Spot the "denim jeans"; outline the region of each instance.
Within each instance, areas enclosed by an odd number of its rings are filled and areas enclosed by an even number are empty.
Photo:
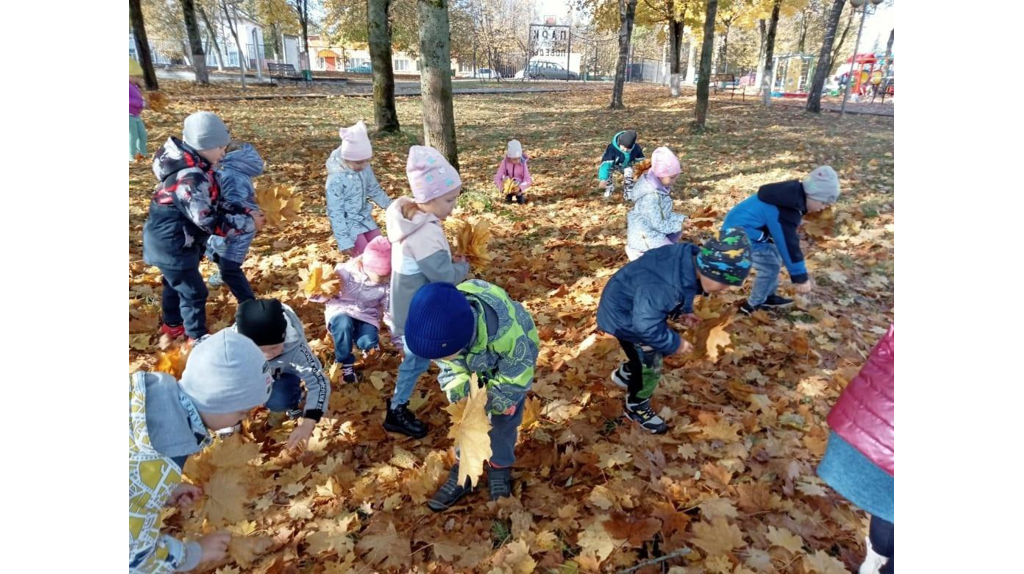
[[[303,391],[300,378],[296,375],[291,373],[283,373],[281,376],[273,381],[272,390],[270,397],[267,401],[266,406],[271,412],[286,412],[298,409],[303,396]]]
[[[751,253],[752,264],[756,274],[748,303],[752,308],[764,303],[769,296],[775,294],[779,283],[779,276],[782,265],[782,260],[775,243],[753,243]]]
[[[338,314],[331,318],[328,329],[333,339],[335,347],[335,361],[343,365],[352,364],[356,361],[352,352],[353,342],[360,350],[367,351],[377,347],[379,343],[379,336],[378,329],[372,325],[344,314]]]
[[[171,326],[184,325],[186,333],[190,338],[198,339],[207,333],[205,304],[208,296],[208,291],[203,278],[198,268],[181,270],[161,268],[163,289],[162,294],[162,319],[164,324]]]
[[[515,412],[511,415],[491,414],[490,419],[492,427],[489,433],[492,451],[491,463],[497,467],[508,467],[513,465],[515,461],[515,454],[514,450],[518,436],[518,430],[522,421],[525,402],[525,396],[516,406]]]
[[[398,370],[395,393],[390,404],[392,408],[408,403],[419,377],[429,369],[431,361],[428,359],[420,357],[411,352],[406,344],[404,351],[404,356]]]

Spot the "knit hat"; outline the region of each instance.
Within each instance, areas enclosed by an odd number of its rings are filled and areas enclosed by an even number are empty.
[[[388,276],[391,272],[391,243],[386,237],[378,236],[368,243],[362,255],[363,269],[382,276]]]
[[[228,129],[222,120],[214,112],[202,111],[191,114],[184,120],[183,137],[186,144],[196,150],[204,150],[227,146],[231,139]]]
[[[425,285],[418,290],[412,298],[405,327],[405,342],[411,352],[418,356],[433,360],[459,353],[469,344],[474,335],[476,319],[466,296],[450,283],[437,282]]]
[[[516,159],[522,158],[522,147],[521,143],[517,140],[514,139],[509,141],[507,146],[506,157]]]
[[[462,184],[459,174],[436,149],[426,146],[411,146],[407,163],[407,177],[416,203],[425,203],[460,188]]]
[[[751,247],[748,237],[741,227],[727,228],[719,231],[714,238],[708,239],[700,249],[697,258],[697,266],[703,275],[713,280],[729,285],[736,286],[741,285],[751,270]]]
[[[681,173],[681,168],[680,163],[676,155],[668,147],[659,147],[653,153],[651,159],[651,170],[654,175],[658,177],[671,177]]]
[[[140,65],[135,59],[129,58],[129,76],[143,76],[144,74],[142,69]]]
[[[636,142],[637,138],[637,134],[635,130],[625,130],[619,134],[617,139],[618,145],[625,149],[631,149]]]
[[[276,299],[254,299],[243,302],[238,308],[236,314],[236,328],[239,333],[249,338],[259,346],[280,344],[284,342],[288,325],[281,302]]]
[[[273,382],[268,364],[263,354],[256,344],[248,338],[229,329],[225,329],[199,341],[190,353],[180,383],[181,390],[189,397],[201,413],[221,414],[248,410],[266,403],[270,396]]]
[[[839,181],[838,176],[834,169],[830,166],[825,165],[816,168],[804,178],[803,183],[805,193],[808,198],[830,205],[835,203],[840,193]]]
[[[341,151],[342,158],[346,160],[357,161],[363,161],[369,159],[372,155],[372,148],[367,134],[367,130],[364,122],[360,121],[350,127],[340,127],[339,134],[342,140]]]

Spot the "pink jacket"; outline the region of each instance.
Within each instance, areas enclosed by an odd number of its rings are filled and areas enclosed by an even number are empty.
[[[524,191],[532,185],[532,179],[529,172],[528,165],[528,156],[524,153],[518,166],[509,161],[507,157],[503,157],[495,176],[494,183],[500,192],[503,188],[503,179],[510,178],[519,182],[520,191]]]
[[[339,264],[336,268],[337,275],[344,283],[342,290],[330,299],[320,296],[312,296],[309,300],[320,303],[326,303],[325,321],[329,325],[333,317],[341,313],[379,328],[381,319],[391,328],[391,320],[389,309],[389,283],[373,283],[362,269],[360,256]]]
[[[140,88],[135,84],[129,81],[129,115],[138,117],[145,106],[145,101]]]
[[[881,469],[894,477],[894,324],[872,350],[865,364],[859,373],[848,385],[827,418],[828,423],[835,432]]]

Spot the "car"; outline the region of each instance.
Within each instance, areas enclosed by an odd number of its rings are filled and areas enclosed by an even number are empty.
[[[544,61],[533,61],[526,70],[522,70],[516,74],[515,78],[523,78],[525,73],[526,77],[532,79],[559,80],[564,80],[568,77],[571,80],[579,80],[579,76],[576,72],[568,71],[561,65],[557,63]]]
[[[367,74],[372,73],[372,65],[368,63],[364,63],[357,66],[347,67],[346,70],[347,73],[358,73]]]
[[[476,78],[481,79],[501,79],[502,77],[500,73],[495,70],[493,70],[486,68],[482,68],[477,70]]]

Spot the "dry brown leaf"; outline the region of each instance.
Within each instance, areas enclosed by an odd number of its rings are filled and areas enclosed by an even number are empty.
[[[746,545],[742,532],[736,525],[728,523],[725,518],[714,518],[710,523],[703,521],[692,525],[692,531],[694,535],[692,539],[693,543],[705,551],[709,557],[731,553],[735,549],[740,548]]]
[[[298,213],[302,206],[303,202],[301,198],[295,197],[295,188],[281,185],[270,187],[257,187],[256,192],[257,202],[270,225],[279,226],[284,220],[292,220],[298,217]]]
[[[487,394],[485,390],[478,388],[476,374],[472,374],[469,384],[470,389],[469,396],[462,400],[446,407],[451,419],[451,427],[447,437],[454,439],[454,445],[460,454],[459,474],[458,481],[463,484],[468,476],[472,485],[476,485],[483,470],[483,465],[492,455],[489,432],[492,427],[486,411]]]
[[[794,554],[800,552],[803,547],[803,539],[798,535],[794,534],[786,528],[777,528],[769,525],[768,530],[767,538],[773,546],[778,546],[785,549]]]
[[[244,508],[247,499],[246,486],[233,469],[223,469],[214,472],[207,483],[203,485],[203,492],[207,499],[205,507],[208,519],[214,526],[236,523],[246,519]]]
[[[480,219],[474,224],[460,220],[452,220],[455,232],[456,255],[464,255],[473,267],[481,267],[490,264],[493,258],[488,249],[492,236],[490,229],[490,223],[486,220]]]
[[[661,524],[656,518],[639,518],[620,512],[613,512],[608,520],[602,522],[605,528],[614,539],[626,539],[629,544],[634,547],[639,547],[652,538],[661,530]]]
[[[400,566],[406,566],[410,564],[411,550],[411,542],[409,538],[398,533],[393,522],[389,522],[387,527],[384,531],[363,535],[355,547],[369,564],[379,564],[384,568],[396,568]]]
[[[299,271],[300,280],[298,285],[303,291],[307,297],[319,296],[330,298],[334,296],[342,290],[344,286],[344,282],[336,273],[334,268],[329,265],[316,262],[312,264],[309,268],[300,270]]]
[[[805,570],[810,573],[825,574],[849,574],[843,562],[829,555],[822,550],[818,550],[812,555],[807,555],[803,556],[803,565]]]

